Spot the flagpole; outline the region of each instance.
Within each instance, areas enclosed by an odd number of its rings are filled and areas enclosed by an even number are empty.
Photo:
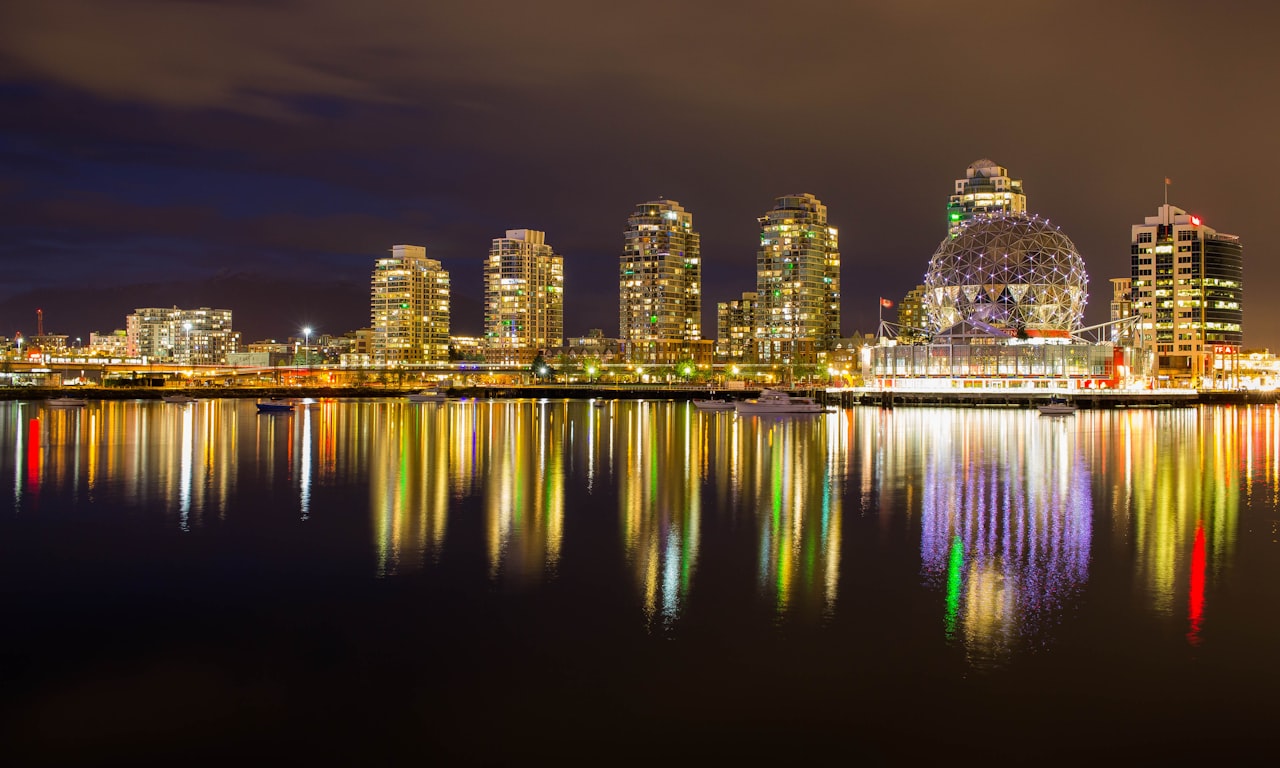
[[[1168,192],[1171,181],[1169,177],[1165,177],[1164,192],[1164,202],[1165,222],[1166,228],[1169,224],[1170,213],[1168,207]]]

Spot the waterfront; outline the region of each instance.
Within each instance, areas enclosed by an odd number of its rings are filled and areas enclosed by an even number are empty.
[[[1141,761],[1188,762],[1239,756],[1270,743],[1280,598],[1280,410],[1267,406],[1083,412],[1064,420],[1015,409],[856,407],[814,417],[753,417],[699,412],[686,402],[483,400],[421,405],[386,399],[326,400],[288,414],[256,415],[251,400],[213,399],[180,406],[151,401],[102,401],[66,411],[35,402],[0,402],[0,490],[13,500],[0,522],[0,575],[9,627],[3,640],[6,740],[31,762],[131,758],[233,757],[249,750],[361,762],[390,757],[487,762],[817,759],[903,763],[926,757],[969,763],[1005,757],[1043,763],[1098,754]]]

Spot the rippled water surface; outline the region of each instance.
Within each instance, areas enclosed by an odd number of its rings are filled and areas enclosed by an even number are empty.
[[[4,741],[27,762],[332,758],[358,765],[391,758],[433,763],[599,763],[819,761],[908,764],[927,759],[1053,763],[1107,757],[1170,763],[1236,758],[1273,743],[1280,644],[1280,412],[1275,407],[1126,410],[1048,417],[1016,409],[853,409],[816,416],[758,417],[699,412],[682,402],[507,401],[416,404],[390,399],[321,401],[285,414],[257,414],[252,401],[100,402],[69,410],[15,401],[0,410],[0,572]]]

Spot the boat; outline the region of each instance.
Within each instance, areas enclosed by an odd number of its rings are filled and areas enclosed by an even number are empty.
[[[258,413],[285,412],[291,412],[295,409],[297,402],[291,399],[274,400],[260,401],[256,403]]]
[[[735,411],[740,414],[808,414],[825,412],[826,408],[811,397],[791,394],[783,391],[766,389],[761,391],[757,398],[740,401],[735,404]]]
[[[44,403],[51,407],[83,407],[87,405],[87,400],[83,398],[65,397],[48,398]]]
[[[602,399],[594,399],[592,402],[593,407],[600,408],[606,407],[608,403]]]
[[[165,395],[161,397],[161,401],[168,403],[183,404],[196,402],[197,399],[184,394],[175,394],[173,395]]]
[[[1044,403],[1036,406],[1041,415],[1068,415],[1076,413],[1078,407],[1062,396],[1057,395],[1053,395]]]
[[[731,400],[711,399],[695,399],[691,401],[696,409],[706,411],[728,411],[735,410],[737,403]]]
[[[423,390],[407,395],[407,399],[411,402],[444,402],[448,399],[447,395],[436,390]]]

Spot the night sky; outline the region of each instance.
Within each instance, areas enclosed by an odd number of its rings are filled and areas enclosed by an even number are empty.
[[[1156,212],[1169,176],[1171,201],[1245,241],[1245,346],[1280,348],[1280,273],[1272,253],[1270,201],[1280,175],[1277,8],[1260,2],[690,2],[330,0],[5,0],[0,9],[0,335],[36,332],[36,308],[43,308],[46,332],[82,337],[123,327],[124,316],[139,306],[228,307],[246,341],[296,335],[304,324],[335,335],[368,325],[368,285],[374,259],[398,243],[422,245],[452,273],[455,335],[481,332],[482,261],[492,239],[510,228],[539,228],[566,261],[566,336],[596,328],[617,335],[617,267],[626,219],[636,203],[666,196],[686,206],[703,238],[704,335],[714,337],[714,304],[753,289],[759,217],[779,195],[809,191],[822,199],[841,235],[844,333],[875,331],[878,297],[897,299],[919,282],[946,229],[946,199],[969,162],[988,156],[1023,180],[1030,210],[1060,225],[1085,258],[1091,277],[1087,323],[1107,320],[1111,277],[1129,275],[1129,226]]]

